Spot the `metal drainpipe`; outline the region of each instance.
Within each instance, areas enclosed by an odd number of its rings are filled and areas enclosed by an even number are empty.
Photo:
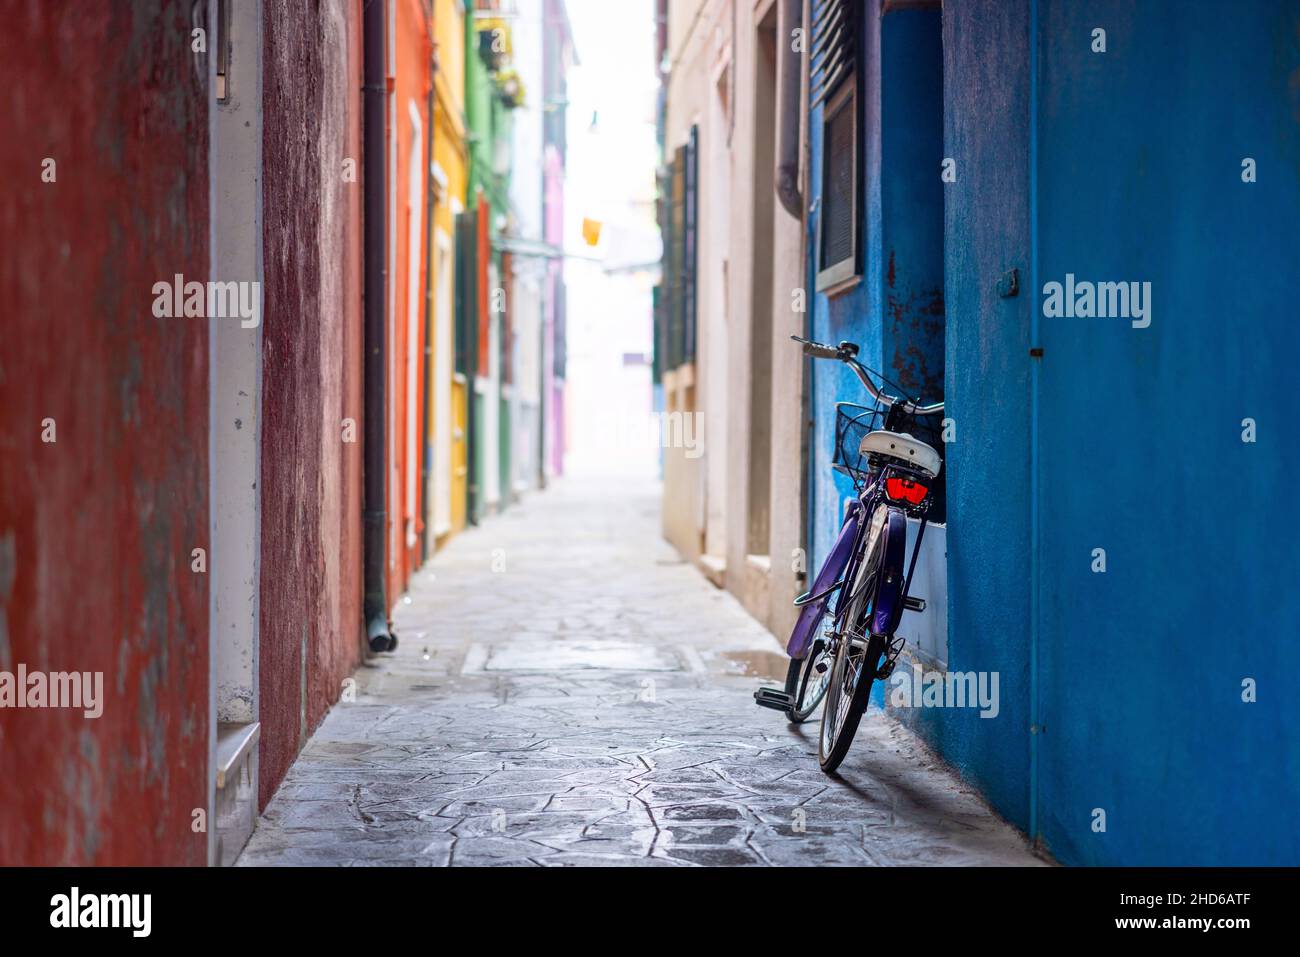
[[[777,165],[775,173],[776,192],[782,206],[792,217],[803,219],[803,201],[800,188],[799,136],[801,113],[801,84],[802,80],[801,55],[793,49],[792,32],[795,26],[803,26],[803,0],[778,0],[777,40],[779,53],[779,91],[777,145]]]
[[[363,121],[364,205],[364,437],[364,597],[363,610],[369,647],[374,652],[392,650],[397,643],[389,628],[385,575],[385,510],[386,386],[385,376],[386,274],[385,158],[386,54],[385,3],[371,2],[365,6],[363,23],[364,101]]]
[[[805,583],[811,582],[814,550],[812,539],[815,529],[814,463],[813,426],[815,361],[804,362],[800,403],[800,452],[803,469],[801,488],[799,544],[803,551]],[[801,208],[803,219],[800,235],[806,310],[803,333],[805,337],[816,340],[813,331],[815,308],[815,257],[812,239],[815,209],[810,205],[806,212]],[[801,61],[798,69],[797,107],[800,125],[795,130],[799,180],[802,194],[811,197],[811,116],[807,113],[803,65]],[[806,3],[798,0],[799,25],[807,38]],[[782,26],[788,31],[792,25],[787,19]]]

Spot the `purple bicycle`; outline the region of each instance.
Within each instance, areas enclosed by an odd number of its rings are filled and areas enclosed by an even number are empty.
[[[835,459],[832,466],[853,480],[856,495],[848,502],[838,537],[808,592],[794,600],[801,610],[786,648],[791,660],[784,690],[763,687],[754,693],[757,705],[783,711],[792,723],[806,722],[824,702],[819,737],[819,762],[824,772],[834,773],[846,755],[868,703],[872,682],[889,678],[905,640],[895,635],[904,610],[924,611],[925,601],[908,594],[933,496],[931,488],[943,465],[937,449],[914,435],[926,430],[925,419],[943,412],[943,402],[923,406],[910,399],[887,395],[870,379],[876,374],[857,361],[858,346],[848,341],[832,346],[793,337],[808,357],[841,361],[855,373],[875,402],[872,407],[837,402]],[[910,560],[906,562],[907,517],[920,519]]]

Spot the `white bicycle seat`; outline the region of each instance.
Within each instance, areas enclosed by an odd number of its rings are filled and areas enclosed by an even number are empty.
[[[932,476],[937,476],[941,467],[941,457],[933,447],[907,434],[879,430],[870,432],[861,439],[859,450],[862,455],[874,454],[894,458],[923,471]]]

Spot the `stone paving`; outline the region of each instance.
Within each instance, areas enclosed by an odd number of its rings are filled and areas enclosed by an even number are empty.
[[[358,671],[355,701],[339,703],[316,732],[269,806],[239,861],[240,865],[705,865],[1042,864],[1023,840],[941,765],[917,738],[878,710],[869,711],[838,779],[821,774],[816,761],[816,723],[791,728],[780,713],[755,707],[751,692],[785,670],[781,646],[726,593],[713,587],[660,538],[657,484],[652,481],[564,480],[459,536],[422,571],[396,617],[400,647]]]

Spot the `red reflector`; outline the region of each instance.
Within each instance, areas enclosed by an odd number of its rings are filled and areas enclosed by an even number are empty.
[[[905,501],[914,505],[920,504],[928,494],[928,487],[917,483],[913,480],[897,477],[891,477],[886,480],[886,493],[890,499],[897,501]]]

